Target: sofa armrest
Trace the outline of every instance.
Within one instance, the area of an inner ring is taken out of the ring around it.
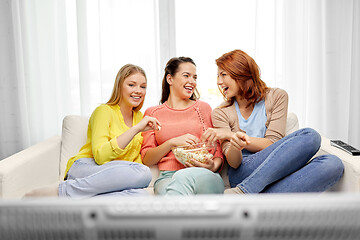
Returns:
[[[360,192],[360,156],[353,156],[349,154],[342,150],[330,145],[330,140],[325,137],[322,137],[321,147],[319,151],[318,155],[327,154],[332,154],[338,156],[342,161],[344,165],[344,175],[337,184],[330,189],[330,191],[354,192]]]
[[[25,193],[38,187],[53,183],[59,180],[59,164],[60,158],[61,136],[55,136],[28,148],[22,151],[0,161],[0,198],[21,198]]]

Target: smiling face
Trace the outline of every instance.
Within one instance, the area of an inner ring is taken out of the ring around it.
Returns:
[[[132,108],[135,108],[139,106],[144,100],[146,92],[147,82],[145,76],[142,74],[137,72],[129,76],[124,80],[122,88],[122,92],[121,99],[123,103],[124,104]]]
[[[217,83],[223,95],[226,99],[230,99],[237,96],[239,93],[239,89],[240,89],[238,85],[234,79],[230,77],[230,75],[224,70],[220,68],[218,68],[218,74]]]
[[[190,98],[193,94],[197,85],[196,80],[197,80],[196,69],[195,65],[191,63],[185,62],[186,63],[181,63],[178,68],[178,70],[173,76],[169,74],[167,76],[167,82],[168,82],[170,86],[170,90],[171,94],[173,94],[182,99],[190,99]]]

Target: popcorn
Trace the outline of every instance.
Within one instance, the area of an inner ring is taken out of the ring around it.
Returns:
[[[172,149],[172,151],[178,161],[185,165],[186,161],[191,163],[191,159],[197,160],[198,161],[204,163],[208,160],[206,159],[211,159],[213,156],[213,154],[209,153],[209,146],[203,143],[192,145],[177,147]]]

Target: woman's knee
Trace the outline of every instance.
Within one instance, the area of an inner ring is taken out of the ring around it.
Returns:
[[[135,172],[138,174],[134,174],[134,176],[137,180],[139,183],[139,185],[144,185],[142,186],[147,187],[150,183],[152,179],[152,174],[150,168],[142,164],[138,164],[135,169]]]
[[[204,168],[196,167],[192,167],[190,168],[186,168],[176,171],[176,172],[173,176],[173,180],[174,178],[179,179],[183,179],[196,178],[199,176],[210,174],[214,174],[213,173],[211,170]]]
[[[172,179],[173,179],[179,182],[194,182],[194,174],[191,173],[193,172],[195,173],[192,168],[186,168],[184,169],[179,170],[173,175]]]
[[[322,166],[322,168],[323,170],[326,175],[327,176],[334,179],[340,179],[342,176],[344,172],[344,165],[341,159],[338,157],[334,155],[328,154],[330,155],[322,155],[312,160],[315,161],[319,161],[319,162]]]
[[[176,184],[183,185],[189,188],[193,189],[195,194],[205,194],[224,193],[224,183],[221,177],[217,174],[216,174],[209,170],[204,168],[187,168],[178,171],[173,175],[173,180],[177,182]]]
[[[301,139],[300,143],[302,146],[301,148],[305,150],[306,148],[310,154],[310,152],[314,154],[320,149],[321,143],[321,135],[315,130],[311,128],[305,128],[298,130],[295,134],[295,136],[300,137],[301,137],[302,141]]]
[[[327,165],[326,168],[330,174],[330,172],[335,176],[342,176],[344,171],[344,165],[341,159],[338,157],[334,155],[323,155],[326,157],[326,161]]]
[[[321,135],[315,130],[311,128],[306,128],[302,129],[304,130],[303,134],[310,137],[309,144],[314,145],[312,146],[320,147],[321,143]]]
[[[110,174],[113,176],[117,176],[118,180],[115,181],[121,182],[125,180],[129,183],[131,188],[140,188],[147,187],[150,183],[152,179],[152,174],[149,167],[139,163],[130,162],[128,165],[121,165],[115,166],[111,168],[112,173]]]
[[[157,181],[157,182],[154,183],[154,194],[157,195],[165,195],[166,193],[166,188],[168,185],[168,183],[165,184],[165,183]]]

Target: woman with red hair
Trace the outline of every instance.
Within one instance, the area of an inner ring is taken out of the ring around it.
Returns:
[[[288,96],[285,90],[277,88],[270,88],[261,80],[259,68],[254,59],[241,50],[234,50],[223,55],[216,60],[218,71],[218,78],[217,82],[219,89],[227,101],[212,111],[212,120],[214,127],[206,131],[203,136],[203,140],[212,141],[220,140],[223,152],[229,165],[229,180],[232,188],[225,191],[227,193],[269,193],[292,192],[318,192],[325,191],[337,182],[342,176],[344,167],[340,159],[333,155],[322,155],[311,160],[320,147],[321,137],[315,130],[308,128],[301,129],[285,137],[288,103]]]

